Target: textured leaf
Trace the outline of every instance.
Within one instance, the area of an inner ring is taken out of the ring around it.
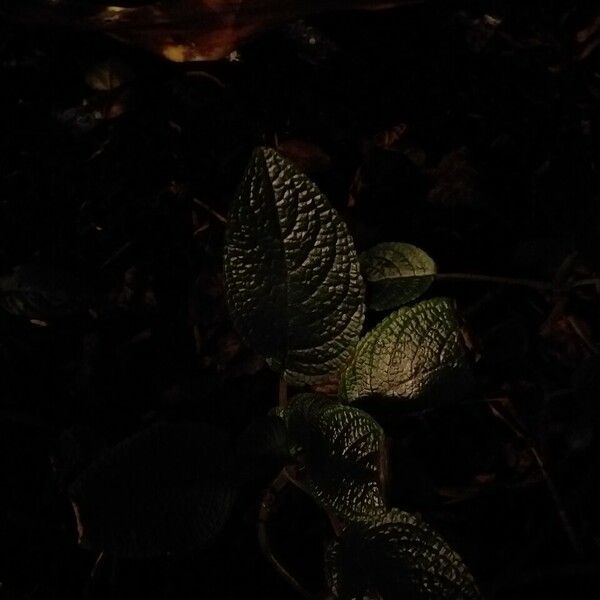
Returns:
[[[152,427],[117,445],[90,465],[71,486],[69,492],[77,516],[81,545],[127,557],[150,557],[190,551],[203,546],[219,533],[227,518],[234,499],[234,490],[230,481],[231,455],[224,435],[209,426],[198,424],[160,424]]]
[[[360,260],[363,275],[369,284],[371,296],[369,306],[375,310],[385,310],[392,309],[416,299],[426,291],[433,281],[436,268],[434,261],[422,250],[410,244],[390,242],[379,244],[362,254]]]
[[[404,307],[391,314],[359,341],[352,361],[343,375],[340,387],[340,396],[350,402],[366,396],[375,395],[414,400],[438,391],[439,386],[447,380],[456,381],[455,375],[464,375],[467,371],[466,362],[458,324],[451,301],[442,297],[424,301],[412,307]]]
[[[408,513],[393,509],[388,512],[383,512],[369,522],[355,523],[346,528],[339,541],[334,543],[327,549],[325,562],[328,583],[335,596],[341,600],[425,599],[446,600],[472,600],[481,597],[472,576],[458,554],[435,532],[418,518]]]
[[[386,461],[385,437],[382,429],[370,415],[356,408],[332,402],[325,397],[314,394],[301,394],[294,399],[285,415],[292,447],[292,453],[297,455],[306,468],[306,479],[302,482],[316,500],[342,519],[363,517],[383,507],[383,481]]]
[[[259,148],[254,153],[230,211],[225,254],[225,279],[228,304],[234,323],[247,343],[264,357],[292,383],[317,382],[338,371],[349,359],[351,347],[357,342],[364,316],[364,290],[354,246],[346,227],[330,204],[314,185],[289,162],[272,149]]]

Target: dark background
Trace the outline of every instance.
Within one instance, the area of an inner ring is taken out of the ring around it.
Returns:
[[[293,594],[261,556],[254,532],[261,491],[274,474],[267,469],[242,489],[229,523],[213,546],[190,556],[152,560],[109,560],[89,579],[96,556],[80,548],[66,489],[84,467],[104,450],[153,421],[204,421],[218,425],[235,439],[251,421],[277,403],[277,378],[237,339],[225,312],[220,274],[224,225],[222,221],[253,146],[278,144],[307,170],[347,220],[360,251],[385,240],[417,243],[435,259],[441,272],[466,272],[563,282],[600,275],[600,218],[597,135],[600,91],[600,33],[577,37],[599,18],[593,2],[437,2],[380,13],[334,13],[266,33],[240,49],[239,61],[177,65],[96,32],[0,20],[0,274],[6,279],[17,265],[25,265],[21,295],[2,296],[0,316],[0,593],[11,599],[74,598],[293,598]],[[385,408],[378,416],[392,439],[393,504],[422,513],[457,548],[490,598],[534,598],[555,594],[570,598],[594,598],[600,591],[597,479],[599,475],[600,307],[598,290],[590,285],[565,295],[522,287],[440,281],[428,294],[454,296],[474,345],[475,392],[459,404],[423,414]],[[320,555],[329,524],[311,501],[289,490],[272,525],[274,544],[295,573],[314,591],[321,587]],[[123,79],[123,84],[110,91],[92,89],[89,74],[98,72]],[[537,447],[547,470],[543,474],[516,428]],[[493,414],[484,398],[506,398],[499,408],[514,428]],[[558,504],[566,510],[568,525],[558,516]]]

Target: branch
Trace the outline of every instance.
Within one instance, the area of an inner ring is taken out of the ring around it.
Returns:
[[[551,291],[566,290],[589,286],[593,286],[600,290],[600,278],[591,278],[581,279],[561,286],[554,282],[500,276],[496,276],[468,273],[437,273],[432,276],[439,281],[461,281],[485,283],[493,283],[503,285],[510,285],[521,286],[543,291]]]
[[[316,600],[316,597],[302,586],[279,561],[273,553],[270,545],[267,526],[271,515],[272,510],[276,504],[279,494],[283,490],[290,480],[284,468],[275,479],[263,497],[259,511],[258,534],[259,545],[264,555],[283,579],[305,600]]]
[[[467,273],[439,273],[434,275],[435,279],[442,281],[446,280],[453,281],[468,281],[522,286],[540,290],[552,290],[556,288],[552,282],[524,279],[508,277],[483,275]]]
[[[491,403],[488,406],[493,415],[504,423],[513,433],[517,438],[524,442],[532,455],[537,465],[552,499],[558,516],[562,524],[571,546],[576,555],[581,556],[583,553],[573,527],[571,524],[557,488],[552,479],[547,471],[544,463],[532,440],[525,433],[521,425],[516,426]]]
[[[278,384],[278,407],[283,409],[287,408],[288,404],[287,387],[287,383],[283,377],[280,377]]]
[[[90,579],[93,581],[97,575],[100,567],[104,563],[105,559],[105,555],[104,551],[101,551],[98,556],[94,564],[90,573]]]

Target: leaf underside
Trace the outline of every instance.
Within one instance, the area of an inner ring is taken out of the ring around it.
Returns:
[[[442,297],[421,302],[411,307],[402,307],[387,317],[358,342],[353,359],[344,373],[340,386],[340,397],[350,402],[372,395],[410,400],[420,399],[440,390],[440,385],[448,381],[456,381],[456,376],[468,371],[457,318],[451,301]]]
[[[149,557],[188,552],[204,546],[220,531],[228,516],[236,493],[227,475],[232,464],[229,448],[223,434],[211,427],[201,424],[158,424],[117,445],[92,463],[70,487],[69,492],[76,514],[80,531],[80,543],[86,547],[128,557]]]
[[[412,301],[424,294],[433,282],[436,271],[435,263],[424,251],[413,245],[404,243],[389,242],[379,244],[365,252],[360,257],[361,268],[365,279],[369,284],[370,294],[369,307],[377,311],[392,309]]]
[[[228,305],[233,321],[247,344],[263,355],[274,369],[280,371],[289,383],[312,383],[324,380],[330,374],[338,372],[347,361],[360,333],[364,317],[364,288],[352,239],[343,221],[314,184],[274,150],[259,147],[254,153],[230,210],[225,253],[225,280]]]
[[[294,399],[285,415],[293,451],[298,454],[306,468],[306,478],[302,483],[317,501],[342,519],[353,519],[365,517],[383,508],[383,482],[385,475],[382,471],[384,463],[385,437],[382,429],[370,415],[356,408],[332,402],[327,398],[313,394],[301,394]]]
[[[356,523],[349,526],[338,540],[327,548],[325,560],[327,581],[334,595],[341,600],[377,600],[403,598],[418,600],[474,600],[480,597],[479,591],[469,571],[458,554],[434,531],[417,517],[393,508],[388,512],[383,512],[369,522]]]

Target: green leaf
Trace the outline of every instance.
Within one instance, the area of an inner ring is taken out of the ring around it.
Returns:
[[[360,340],[352,360],[343,375],[340,387],[340,397],[350,402],[371,395],[414,400],[429,396],[439,391],[441,385],[450,381],[454,383],[468,373],[459,327],[452,302],[442,297],[421,302],[411,307],[404,307],[391,314]]]
[[[218,430],[204,424],[158,424],[122,442],[102,455],[86,468],[70,487],[69,492],[77,518],[81,546],[129,557],[150,557],[189,552],[204,546],[216,536],[226,522],[235,497],[235,490],[231,481],[232,455],[226,439]]]
[[[354,245],[345,224],[316,186],[285,159],[272,149],[258,148],[254,153],[230,210],[225,248],[225,279],[227,300],[232,319],[247,344],[263,355],[274,369],[282,372],[286,380],[292,383],[318,382],[339,371],[347,361],[360,333],[364,317],[364,289]]]
[[[334,595],[341,600],[372,600],[395,599],[475,600],[481,596],[472,576],[460,557],[439,535],[417,517],[408,513],[393,509],[388,512],[383,512],[368,522],[355,523],[347,527],[338,541],[328,547],[325,560],[327,580]]]
[[[369,285],[371,296],[369,306],[374,310],[385,310],[392,309],[412,301],[425,293],[433,281],[436,268],[434,261],[422,250],[412,244],[390,242],[378,244],[361,255],[360,261],[363,274]]]
[[[316,500],[342,519],[354,519],[366,516],[384,507],[383,488],[385,479],[386,459],[385,437],[382,429],[370,415],[356,408],[332,402],[325,397],[314,394],[301,394],[294,399],[284,414],[288,427],[292,453],[306,469],[306,478],[301,482]]]

